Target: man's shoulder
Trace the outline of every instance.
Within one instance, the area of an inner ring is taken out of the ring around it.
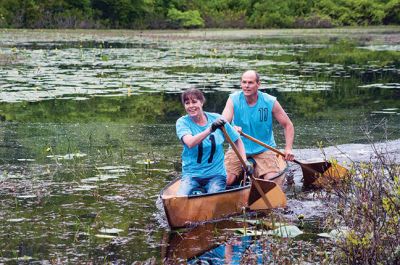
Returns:
[[[240,100],[240,99],[244,97],[243,95],[243,91],[236,91],[232,93],[229,98],[231,99],[233,104],[235,105],[239,104]]]
[[[260,94],[262,98],[266,101],[275,101],[276,99],[276,97],[269,94],[268,93],[259,91],[259,96]]]
[[[231,92],[230,97],[239,97],[242,93],[243,95],[243,91],[236,91],[232,93]]]

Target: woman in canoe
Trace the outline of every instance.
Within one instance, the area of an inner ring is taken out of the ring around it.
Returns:
[[[224,164],[224,156],[223,143],[225,139],[222,131],[218,129],[224,126],[228,134],[234,142],[243,158],[246,162],[246,166],[245,170],[251,174],[253,170],[252,164],[247,162],[243,143],[239,135],[230,124],[226,122],[220,114],[207,112],[203,111],[203,106],[205,102],[205,98],[202,92],[196,88],[191,88],[182,93],[181,100],[187,114],[178,119],[176,123],[176,134],[183,144],[182,161],[182,181],[178,191],[178,195],[190,195],[194,192],[203,189],[208,193],[223,191],[226,187],[226,170]]]

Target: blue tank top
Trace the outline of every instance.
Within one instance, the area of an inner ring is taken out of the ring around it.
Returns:
[[[229,95],[233,103],[234,109],[233,125],[242,127],[242,131],[247,134],[275,148],[276,144],[274,139],[272,121],[273,120],[272,111],[276,98],[266,93],[258,91],[258,98],[257,103],[253,106],[249,106],[242,91],[239,91]],[[268,149],[243,137],[242,138],[246,151],[247,156],[261,153]]]

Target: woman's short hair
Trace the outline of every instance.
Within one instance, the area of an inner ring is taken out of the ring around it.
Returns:
[[[185,102],[186,101],[190,99],[194,99],[193,98],[198,100],[202,102],[203,103],[205,102],[205,98],[203,94],[199,89],[194,88],[190,88],[181,94],[181,101],[184,106]]]

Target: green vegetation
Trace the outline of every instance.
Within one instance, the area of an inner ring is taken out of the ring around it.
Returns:
[[[400,260],[400,228],[399,224],[400,216],[400,169],[399,165],[395,163],[389,155],[384,155],[372,144],[377,159],[372,160],[368,163],[355,164],[350,178],[332,189],[334,196],[332,208],[326,221],[326,226],[332,229],[337,229],[340,235],[335,241],[333,245],[336,250],[332,253],[329,263],[350,264],[399,264]]]
[[[192,28],[198,28],[202,27],[213,28],[289,28],[296,27],[301,28],[347,26],[355,26],[400,24],[400,0],[288,0],[284,1],[274,0],[200,0],[196,1],[188,0],[67,0],[54,1],[50,0],[2,0],[0,4],[0,27],[21,28],[126,28],[135,29]]]

